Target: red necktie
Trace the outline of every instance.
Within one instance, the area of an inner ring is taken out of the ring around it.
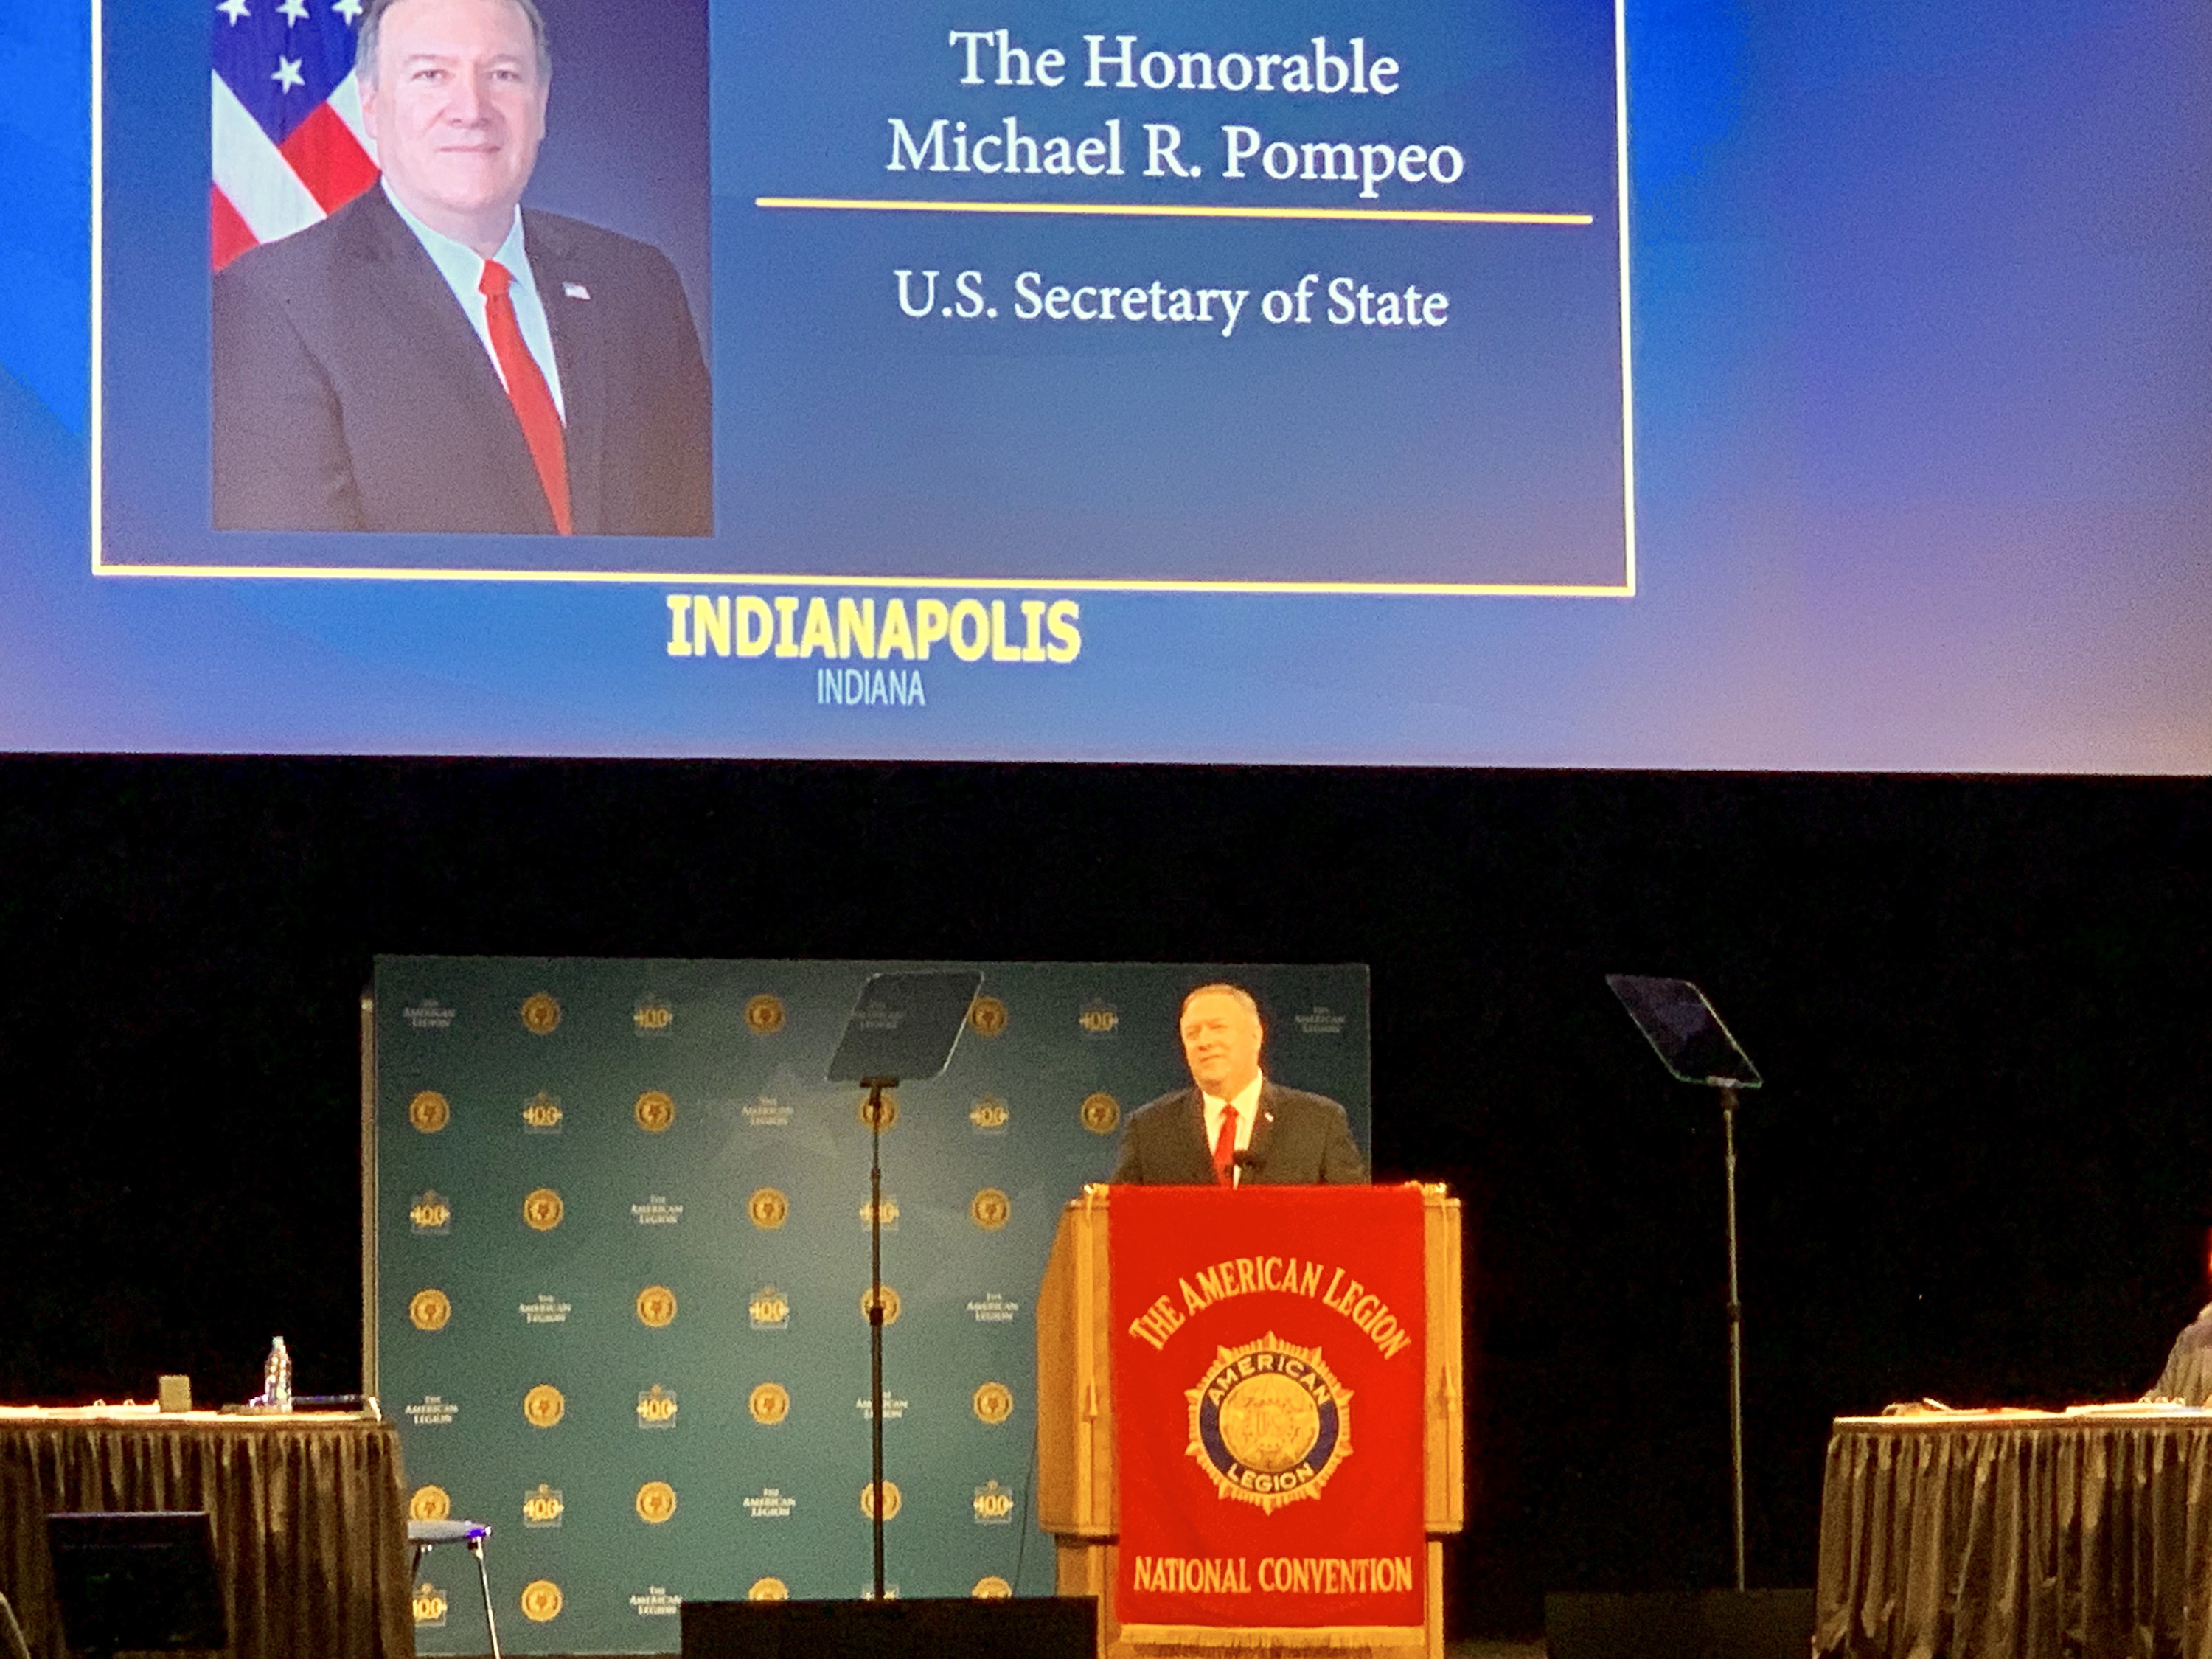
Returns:
[[[1218,1185],[1234,1186],[1233,1169],[1236,1147],[1237,1113],[1233,1104],[1224,1108],[1221,1126],[1213,1151],[1212,1160]]]
[[[572,534],[572,517],[565,463],[565,446],[562,422],[544,375],[521,336],[515,310],[508,294],[512,274],[496,261],[486,261],[478,288],[486,300],[488,323],[494,350],[559,533]]]

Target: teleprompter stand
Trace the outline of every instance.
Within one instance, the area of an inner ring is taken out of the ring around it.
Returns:
[[[1741,1389],[1741,1309],[1739,1282],[1735,1180],[1735,1121],[1739,1090],[1761,1087],[1762,1079],[1697,985],[1682,980],[1611,974],[1606,980],[1670,1073],[1679,1081],[1718,1089],[1724,1121],[1728,1266],[1727,1317],[1729,1343],[1729,1401],[1732,1456],[1735,1571],[1736,1591],[1746,1590],[1746,1536]]]
[[[948,1064],[983,977],[979,969],[878,973],[866,981],[828,1071],[830,1082],[858,1083],[869,1090],[865,1115],[871,1129],[870,1290],[872,1478],[869,1492],[872,1535],[872,1596],[878,1602],[885,1599],[883,1346],[884,1301],[881,1267],[881,1133],[885,1115],[884,1091],[901,1083],[936,1078]]]

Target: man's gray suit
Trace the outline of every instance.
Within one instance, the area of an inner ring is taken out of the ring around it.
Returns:
[[[552,533],[555,523],[521,428],[497,372],[442,275],[380,188],[374,187],[310,228],[248,252],[213,280],[213,521],[216,529]],[[699,536],[712,532],[710,387],[687,301],[675,269],[657,248],[571,218],[523,209],[529,261],[547,317],[567,408],[563,449],[577,534]]]
[[[1325,1096],[1281,1087],[1269,1081],[1262,1083],[1258,1115],[1241,1181],[1245,1184],[1360,1184],[1369,1178],[1342,1105]],[[1206,1140],[1203,1097],[1196,1087],[1187,1087],[1150,1102],[1133,1114],[1123,1135],[1114,1183],[1215,1185],[1211,1152]]]

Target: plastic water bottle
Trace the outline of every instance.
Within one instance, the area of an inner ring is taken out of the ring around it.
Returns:
[[[292,1385],[291,1362],[283,1336],[277,1335],[273,1340],[272,1346],[264,1364],[264,1387],[261,1404],[272,1410],[288,1413],[292,1409]]]

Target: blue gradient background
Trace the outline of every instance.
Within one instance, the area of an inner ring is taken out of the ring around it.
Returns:
[[[94,580],[85,556],[88,18],[80,5],[12,9],[0,22],[0,743],[27,749],[815,755],[1983,770],[2206,771],[2212,757],[2212,15],[2191,0],[1745,6],[1648,0],[1630,9],[1641,591],[1634,600],[1084,596],[1082,657],[1068,669],[930,663],[927,709],[817,708],[811,665],[667,659],[661,588]]]

